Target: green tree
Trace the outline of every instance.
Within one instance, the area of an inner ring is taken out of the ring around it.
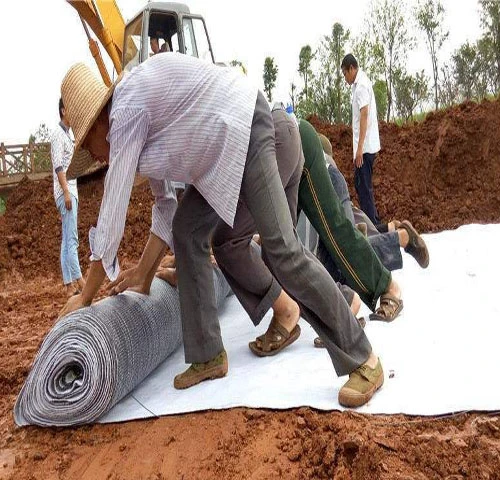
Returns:
[[[376,80],[373,85],[374,94],[376,102],[377,108],[377,115],[379,121],[386,119],[387,105],[387,87],[385,81],[381,80]]]
[[[489,59],[491,53],[486,43],[487,39],[482,39],[474,44],[467,42],[460,47],[452,56],[454,67],[454,76],[462,99],[469,100],[475,99],[480,100],[488,94],[488,83],[490,79],[489,70],[490,66]]]
[[[36,144],[45,143],[50,143],[51,139],[51,133],[49,129],[46,124],[42,122],[39,126],[35,133],[30,135],[29,139],[29,143],[35,144],[33,154],[33,161],[34,167],[36,171],[49,171],[51,168],[50,148],[40,146]]]
[[[264,88],[268,101],[271,102],[272,100],[272,91],[275,87],[278,71],[278,67],[274,63],[274,58],[270,57],[266,57],[264,64],[264,72],[263,74]]]
[[[299,66],[298,71],[302,78],[304,83],[304,90],[303,90],[306,101],[309,100],[309,81],[312,74],[311,65],[314,55],[310,46],[306,45],[301,48],[299,55]]]
[[[324,36],[318,49],[316,56],[319,66],[318,72],[312,76],[310,92],[311,108],[320,118],[331,123],[345,123],[349,122],[350,114],[349,95],[349,89],[344,80],[340,66],[342,60],[346,53],[345,46],[350,36],[349,30],[345,30],[343,26],[339,23],[335,23],[332,27],[331,35]]]
[[[427,46],[431,59],[433,75],[434,101],[436,111],[439,107],[439,95],[438,91],[439,81],[439,73],[438,58],[439,52],[449,35],[449,31],[443,31],[444,8],[440,0],[424,0],[419,3],[416,13],[418,27],[425,33]]]
[[[387,86],[388,105],[386,118],[388,122],[391,116],[393,101],[393,79],[395,70],[400,67],[406,61],[408,52],[414,46],[414,38],[410,33],[407,25],[405,21],[405,4],[399,0],[375,0],[367,20],[368,26],[368,36],[370,44],[370,50],[383,67],[384,76]]]
[[[346,53],[345,47],[350,37],[350,30],[345,30],[341,23],[335,23],[332,28],[332,32],[330,37],[325,37],[324,41],[330,53],[330,57],[333,63],[333,68],[334,86],[333,90],[334,102],[334,110],[333,114],[335,123],[347,123],[349,118],[349,91],[342,74],[340,65]]]
[[[423,70],[414,76],[406,73],[403,69],[399,68],[394,73],[394,89],[396,110],[401,117],[407,122],[412,119],[418,107],[427,99],[429,94],[428,79],[425,75]]]
[[[359,35],[353,42],[352,52],[357,60],[360,67],[365,71],[372,82],[376,82],[379,78],[384,76],[384,67],[380,57],[376,53],[379,49],[379,47],[375,45],[370,41],[368,39],[368,33]]]
[[[500,91],[500,0],[479,0],[479,4],[481,9],[480,14],[481,25],[482,25],[484,32],[484,42],[482,45],[483,49],[488,47],[494,63],[495,69],[493,78],[494,92],[497,93]]]
[[[247,74],[247,70],[243,63],[240,61],[235,59],[229,62],[229,65],[233,67],[240,67],[242,71],[245,75]]]
[[[440,104],[445,107],[448,107],[456,103],[459,96],[459,89],[456,80],[453,65],[449,64],[445,64],[441,69],[441,78],[439,91],[440,99]]]

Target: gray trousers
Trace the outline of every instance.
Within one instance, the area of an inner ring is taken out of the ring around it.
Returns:
[[[248,152],[241,188],[240,196],[252,218],[261,238],[265,261],[274,277],[275,287],[271,284],[268,291],[270,295],[280,285],[299,303],[302,315],[323,340],[332,360],[336,373],[340,376],[350,373],[367,360],[371,350],[371,346],[363,330],[359,325],[335,283],[317,259],[302,246],[295,232],[291,214],[278,170],[275,152],[275,138],[273,121],[265,98],[259,93],[253,120]],[[186,363],[205,362],[217,355],[223,348],[215,303],[209,254],[211,235],[221,243],[225,236],[218,229],[228,229],[207,202],[194,187],[189,185],[180,203],[173,222],[174,245],[175,247]],[[257,255],[251,257],[250,244],[246,253],[250,258],[257,259]]]
[[[257,230],[255,222],[244,200],[240,198],[233,228],[222,224],[215,233],[212,239],[212,247],[219,267],[224,274],[231,288],[248,314],[254,325],[258,325],[277,299],[282,289],[269,269],[265,251],[252,243],[252,238]],[[293,227],[297,226],[298,191],[304,163],[300,133],[295,120],[283,110],[274,110],[272,114],[275,133],[275,142],[277,165],[292,219]],[[352,303],[354,292],[350,287],[337,282],[337,285],[348,304]]]

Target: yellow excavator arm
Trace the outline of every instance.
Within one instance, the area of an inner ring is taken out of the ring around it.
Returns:
[[[66,0],[70,5],[77,10],[88,38],[90,50],[96,62],[104,82],[109,86],[112,83],[100,53],[98,44],[91,36],[88,30],[88,26],[92,30],[108,54],[117,73],[120,74],[123,68],[121,63],[125,25],[123,18],[115,0]]]

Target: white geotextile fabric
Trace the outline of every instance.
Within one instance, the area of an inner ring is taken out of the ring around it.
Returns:
[[[129,292],[103,300],[89,307],[76,311],[60,320],[46,336],[15,404],[14,413],[15,420],[18,425],[66,426],[93,422],[129,393],[180,345],[182,340],[179,302],[177,289],[156,278],[152,285],[150,296]],[[218,307],[220,306],[230,290],[220,271],[214,269],[214,283]]]
[[[434,415],[466,410],[500,410],[500,385],[494,376],[499,363],[498,344],[500,337],[500,308],[498,288],[500,225],[468,225],[453,231],[424,235],[430,251],[430,267],[423,271],[410,256],[404,254],[404,269],[393,273],[403,289],[404,309],[401,316],[391,324],[368,321],[366,331],[374,349],[381,359],[385,372],[385,384],[370,402],[357,411],[368,413],[397,413]],[[248,350],[247,343],[264,331],[270,319],[269,313],[259,328],[255,329],[233,295],[225,302],[220,315],[224,343],[229,356],[229,372],[226,378],[202,383],[187,390],[177,391],[173,388],[173,377],[185,368],[182,347],[162,364],[138,387],[101,418],[100,422],[111,422],[209,409],[220,409],[243,406],[281,409],[304,406],[327,410],[341,410],[337,400],[338,391],[347,377],[337,378],[326,351],[313,348],[314,331],[301,319],[302,335],[298,341],[275,357],[257,358]],[[367,315],[369,310],[364,308],[361,313]]]

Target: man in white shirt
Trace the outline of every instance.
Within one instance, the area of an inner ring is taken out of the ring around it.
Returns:
[[[352,118],[353,140],[353,162],[355,166],[355,187],[361,208],[375,225],[379,225],[380,221],[375,204],[372,182],[372,174],[375,161],[376,153],[380,151],[380,145],[376,101],[371,83],[364,71],[359,68],[357,60],[352,54],[347,54],[340,65],[347,83],[352,86]]]
[[[77,180],[66,180],[66,172],[70,164],[73,153],[73,141],[68,133],[70,127],[63,103],[60,98],[59,105],[60,124],[53,133],[51,140],[51,158],[53,166],[53,187],[55,201],[61,216],[62,226],[62,236],[60,258],[63,280],[68,297],[83,290],[84,284],[80,268],[78,254],[78,241],[77,218],[78,201]]]
[[[281,288],[273,307],[284,313],[279,326],[291,333],[302,315],[322,337],[338,376],[349,375],[350,379],[339,392],[339,399],[345,406],[356,407],[366,403],[381,386],[384,378],[382,367],[367,338],[336,285],[317,259],[303,249],[295,231],[276,161],[274,125],[269,107],[263,95],[241,75],[185,55],[173,53],[150,57],[108,89],[83,63],[72,67],[62,82],[61,92],[75,136],[75,150],[68,175],[78,177],[96,160],[109,163],[97,227],[90,233],[91,265],[83,294],[70,298],[61,315],[91,304],[106,275],[114,281],[113,288],[118,292],[132,287],[147,294],[157,268],[168,246],[175,249],[184,343],[185,360],[192,365],[174,380],[175,388],[186,388],[201,381],[224,376],[229,369],[220,333],[210,258],[210,240],[224,225],[237,228],[240,201],[244,203],[260,235],[269,267],[277,280],[269,289]],[[136,172],[149,178],[155,199],[150,236],[138,266],[120,274],[117,253],[124,229],[127,209]],[[189,184],[178,206],[171,181]]]

